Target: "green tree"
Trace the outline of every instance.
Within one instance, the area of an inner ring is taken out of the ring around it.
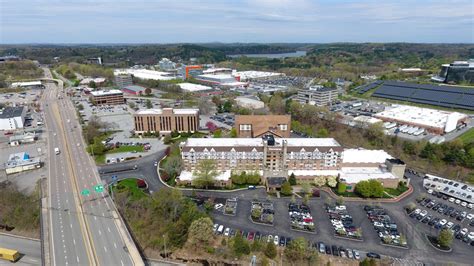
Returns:
[[[325,128],[321,128],[317,131],[316,136],[316,137],[321,138],[325,138],[329,136],[329,131]]]
[[[237,130],[234,128],[233,127],[230,131],[230,137],[232,138],[236,138],[237,136]]]
[[[267,243],[264,251],[265,256],[266,256],[271,259],[275,258],[277,254],[277,250],[275,244],[274,245],[273,241],[271,241]]]
[[[188,230],[188,242],[193,246],[197,246],[206,245],[212,240],[213,236],[213,224],[212,220],[208,217],[204,217],[196,220],[192,222]]]
[[[94,90],[97,86],[95,82],[94,81],[90,81],[89,83],[89,87],[92,88],[94,88]]]
[[[246,255],[250,253],[250,247],[248,241],[245,239],[239,234],[238,234],[233,238],[233,242],[232,246],[234,254],[239,257],[242,255]]]
[[[213,134],[213,137],[216,138],[221,138],[222,136],[222,130],[220,129],[216,129]]]
[[[216,169],[214,160],[206,159],[200,161],[197,166],[196,169],[193,174],[195,177],[192,181],[192,185],[196,187],[201,188],[205,187],[206,189],[214,184],[215,179],[218,174],[218,172],[214,169]]]
[[[146,107],[147,109],[151,109],[153,107],[152,103],[150,99],[147,99],[146,102]]]
[[[328,186],[333,188],[337,186],[337,180],[336,176],[328,176],[327,179],[327,184]]]
[[[292,194],[292,188],[289,182],[287,181],[286,181],[282,184],[281,189],[281,194],[285,196],[288,196]]]
[[[453,235],[450,229],[444,229],[442,230],[441,230],[438,236],[438,243],[443,247],[450,248],[453,240]]]
[[[360,181],[360,182],[356,184],[355,191],[356,193],[365,198],[368,198],[373,197],[378,198],[382,197],[384,193],[384,190],[383,186],[380,181],[373,179],[366,181]]]
[[[128,102],[128,106],[132,109],[135,109],[136,106],[135,103],[131,102]]]
[[[377,264],[375,260],[376,259],[370,258],[366,258],[358,264],[361,266],[376,266]]]
[[[279,94],[274,94],[276,95],[272,96],[268,104],[268,106],[271,112],[275,114],[284,114],[285,112],[286,106],[282,98]]]
[[[259,172],[252,172],[247,174],[246,179],[247,184],[254,185],[259,185],[261,181],[261,176],[257,173]]]
[[[290,242],[290,243],[285,249],[284,253],[287,258],[291,261],[294,262],[298,261],[306,257],[306,253],[308,245],[307,241],[302,237],[298,237]]]
[[[292,186],[297,184],[297,181],[295,176],[294,173],[291,173],[291,174],[288,180],[290,184],[291,186],[292,184]]]
[[[346,192],[347,185],[345,183],[341,182],[339,182],[337,186],[337,190],[338,194],[342,194]]]
[[[252,252],[258,252],[262,250],[263,245],[261,241],[254,240],[251,245],[250,247]]]
[[[163,170],[170,176],[174,176],[178,174],[182,171],[183,167],[183,165],[182,160],[180,156],[171,156],[167,158],[163,166]]]
[[[232,174],[231,177],[232,183],[239,185],[242,185],[246,183],[246,179],[245,175],[239,174]]]

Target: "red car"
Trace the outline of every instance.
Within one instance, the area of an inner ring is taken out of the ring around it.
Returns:
[[[247,238],[250,242],[251,241],[254,239],[255,233],[254,232],[250,232]]]

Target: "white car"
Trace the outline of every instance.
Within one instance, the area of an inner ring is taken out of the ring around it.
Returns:
[[[463,228],[460,232],[461,235],[464,236],[468,233],[468,229],[467,228]]]
[[[279,243],[279,238],[276,234],[275,236],[274,239],[274,243],[277,247]]]
[[[272,235],[268,235],[267,240],[267,241],[269,244],[272,240],[273,242],[273,236]]]
[[[217,210],[223,207],[224,205],[220,203],[216,204],[215,204],[214,208],[216,209],[214,210]]]
[[[353,251],[351,249],[347,249],[347,254],[348,258],[353,259]]]
[[[419,209],[417,209],[414,211],[416,215],[417,214],[418,214],[422,211]]]
[[[431,190],[430,188],[427,192],[428,194],[432,194],[433,192],[432,188]]]
[[[226,228],[224,232],[224,236],[229,236],[230,232],[230,228]]]
[[[457,199],[456,198],[455,203],[459,205],[461,202],[461,200]]]
[[[450,222],[447,223],[445,227],[448,229],[452,228],[454,224],[454,223],[450,221]]]
[[[446,225],[447,221],[446,219],[443,219],[438,223],[442,226]]]
[[[424,210],[422,211],[421,211],[420,215],[423,217],[427,215],[429,213],[425,210]]]
[[[474,232],[470,232],[468,236],[468,237],[472,242],[474,239]]]
[[[353,250],[353,254],[355,259],[358,260],[360,260],[360,255],[359,251],[355,250]]]
[[[466,206],[468,207],[466,208],[473,209],[474,205],[474,204],[470,203]]]
[[[453,203],[454,201],[455,203],[455,199],[452,197],[450,197],[449,200],[449,202]]]
[[[468,220],[472,220],[474,218],[474,214],[470,213],[469,214],[468,213],[466,217]]]
[[[213,232],[216,232],[219,226],[218,224],[214,224],[213,228]]]
[[[339,211],[343,211],[346,210],[346,206],[342,205],[338,206],[336,206],[335,209]]]

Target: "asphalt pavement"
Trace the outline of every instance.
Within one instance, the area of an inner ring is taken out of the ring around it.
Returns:
[[[11,236],[4,234],[0,234],[0,246],[6,248],[16,250],[21,254],[21,258],[14,265],[41,265],[41,245],[40,240],[35,240],[17,237],[18,236]],[[1,261],[0,265],[7,265],[14,264],[5,261]]]

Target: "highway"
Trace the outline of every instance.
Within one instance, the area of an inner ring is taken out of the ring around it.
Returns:
[[[15,265],[41,265],[41,250],[40,245],[41,245],[39,240],[35,240],[22,238],[15,236],[11,236],[4,234],[0,234],[0,242],[2,245],[2,247],[17,250],[22,254],[22,256],[19,261],[16,262]],[[0,266],[4,263],[8,265],[9,263],[4,261],[0,261]]]
[[[106,191],[96,192],[93,187],[101,184],[95,164],[86,152],[81,130],[81,126],[77,123],[76,112],[72,103],[64,93],[54,83],[47,83],[43,96],[43,106],[48,135],[49,168],[50,176],[48,184],[49,208],[49,226],[50,260],[52,265],[144,265],[135,246],[117,213],[113,204]],[[81,195],[81,191],[86,189],[90,190],[90,195]],[[60,154],[55,154],[54,150],[58,146]]]

